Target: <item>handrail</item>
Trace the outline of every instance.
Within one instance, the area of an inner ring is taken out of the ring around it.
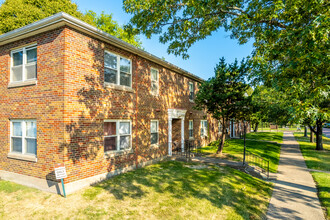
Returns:
[[[247,166],[253,167],[258,169],[259,168],[263,173],[267,174],[267,178],[269,179],[269,160],[267,160],[247,150],[246,151],[246,162],[245,162]]]

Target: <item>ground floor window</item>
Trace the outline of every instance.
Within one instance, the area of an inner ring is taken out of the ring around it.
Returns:
[[[152,120],[151,123],[151,144],[154,145],[158,145],[159,143],[159,122],[156,120]]]
[[[36,120],[11,120],[11,152],[23,154],[27,154],[36,155],[37,153],[37,129]]]
[[[131,121],[127,120],[105,120],[104,123],[104,152],[113,151],[127,150],[131,148]]]
[[[207,120],[201,120],[201,137],[205,137],[209,136],[207,135],[207,131],[208,125]]]
[[[218,125],[219,133],[223,132],[222,131],[222,126],[221,122],[218,122]]]
[[[193,120],[189,120],[189,138],[193,138]]]

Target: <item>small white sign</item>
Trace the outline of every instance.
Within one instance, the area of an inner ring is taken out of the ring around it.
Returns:
[[[55,173],[56,179],[62,179],[67,178],[66,170],[65,167],[59,167],[55,168]]]

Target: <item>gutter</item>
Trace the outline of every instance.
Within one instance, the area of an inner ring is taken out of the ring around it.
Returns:
[[[150,61],[154,62],[171,70],[175,72],[202,83],[204,80],[201,78],[168,62],[163,60],[156,56],[132,45],[109,34],[68,14],[63,12],[61,12],[51,16],[22,27],[9,32],[2,35],[0,35],[0,46],[16,41],[41,33],[61,27],[66,25],[73,28],[81,31],[98,39],[103,41],[144,58]]]

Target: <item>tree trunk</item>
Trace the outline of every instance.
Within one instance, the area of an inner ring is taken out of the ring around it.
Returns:
[[[254,130],[254,132],[258,132],[258,129],[259,123],[258,121],[255,125]]]
[[[310,130],[310,142],[313,143],[314,143],[314,131],[312,130],[314,130],[312,126],[309,126]]]
[[[224,145],[226,137],[225,133],[226,127],[225,121],[223,117],[223,121],[222,132],[221,141],[219,143],[218,148],[216,154],[217,154],[221,155],[223,150]]]
[[[322,133],[323,133],[322,128],[322,122],[318,120],[317,121],[316,139],[316,150],[323,150],[323,146]]]
[[[304,137],[307,137],[307,126],[305,126],[304,129]]]

